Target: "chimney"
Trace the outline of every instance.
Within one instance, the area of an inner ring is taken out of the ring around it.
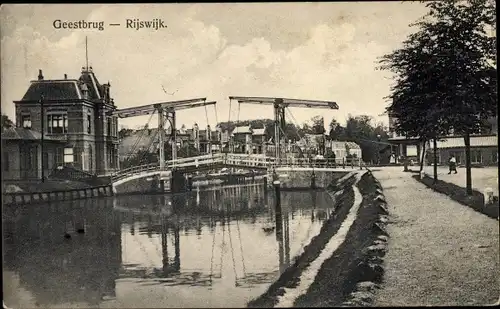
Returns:
[[[66,81],[67,77],[67,74],[64,74],[64,78]]]
[[[39,69],[39,70],[38,80],[43,80],[44,78],[43,74],[41,69]]]

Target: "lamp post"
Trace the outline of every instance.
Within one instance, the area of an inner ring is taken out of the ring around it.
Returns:
[[[380,145],[381,135],[379,134],[377,134],[377,141],[378,139],[377,148],[377,165],[380,165]]]
[[[45,117],[44,112],[44,97],[43,93],[40,97],[41,120],[41,179],[42,183],[45,182],[45,176],[44,147],[44,120]]]

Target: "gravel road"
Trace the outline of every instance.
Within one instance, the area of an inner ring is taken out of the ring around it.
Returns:
[[[391,224],[387,227],[391,237],[389,241],[389,250],[385,258],[386,271],[383,286],[376,296],[374,306],[441,306],[486,305],[496,303],[499,299],[500,292],[499,267],[499,224],[497,220],[490,218],[456,202],[444,195],[433,191],[411,178],[411,173],[403,173],[400,167],[386,167],[373,172],[382,184],[391,215]]]

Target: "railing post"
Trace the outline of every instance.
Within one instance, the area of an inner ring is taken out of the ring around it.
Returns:
[[[158,107],[158,130],[159,136],[158,134],[159,142],[159,159],[160,167],[159,165],[160,170],[163,170],[165,166],[164,144],[164,124],[165,120],[164,118],[165,114],[163,109],[162,107]]]

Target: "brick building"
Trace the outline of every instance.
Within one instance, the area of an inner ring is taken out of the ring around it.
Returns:
[[[100,84],[91,67],[87,68],[83,67],[79,79],[69,79],[65,73],[63,79],[45,80],[41,69],[39,72],[38,79],[31,82],[30,86],[21,100],[15,101],[16,121],[16,127],[38,132],[42,132],[41,109],[43,97],[44,134],[45,140],[56,139],[65,142],[64,148],[53,153],[48,160],[49,168],[69,164],[78,169],[97,175],[107,175],[119,168],[118,153],[118,118],[110,114],[116,107],[110,95],[110,84]],[[38,160],[36,168],[41,170],[41,160]],[[41,159],[40,151],[36,146],[33,151],[38,151]]]

